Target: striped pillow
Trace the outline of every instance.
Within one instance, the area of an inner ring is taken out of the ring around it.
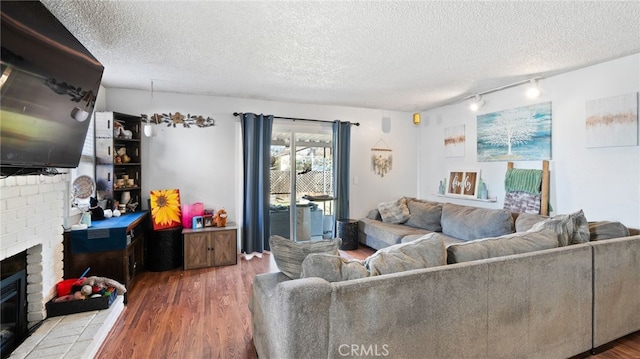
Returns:
[[[301,242],[296,242],[277,235],[272,235],[269,240],[270,248],[275,260],[277,266],[280,271],[291,279],[297,279],[301,277],[302,267],[302,263],[309,254],[316,253],[324,253],[328,254],[339,255],[338,250],[342,242],[341,238],[337,238],[330,240],[311,241]]]
[[[378,210],[380,213],[383,222],[399,224],[406,222],[410,217],[410,213],[409,209],[407,205],[407,199],[404,197],[396,201],[379,203],[378,206]]]

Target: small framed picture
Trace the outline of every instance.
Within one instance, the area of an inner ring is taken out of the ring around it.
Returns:
[[[459,170],[455,171],[450,171],[447,190],[447,195],[453,195],[469,197],[476,197],[479,183],[480,175],[479,170],[467,171],[462,171]]]
[[[203,216],[203,223],[204,227],[214,227],[213,216],[212,214],[206,214],[204,215]]]
[[[203,216],[194,216],[192,220],[192,228],[195,229],[199,229],[204,227],[204,221]]]

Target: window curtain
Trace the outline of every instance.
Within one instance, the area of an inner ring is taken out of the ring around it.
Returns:
[[[349,170],[350,166],[349,156],[350,152],[350,130],[351,122],[334,121],[333,126],[333,152],[334,154],[333,169],[334,176],[333,180],[335,188],[334,195],[335,199],[335,220],[349,219],[349,182],[350,174]]]
[[[270,232],[269,217],[269,172],[271,139],[273,120],[273,115],[258,115],[251,113],[245,113],[241,115],[243,158],[243,208],[242,229],[241,252],[248,254],[269,250],[269,236]]]

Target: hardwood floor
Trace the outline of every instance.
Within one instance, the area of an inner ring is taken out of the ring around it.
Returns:
[[[237,265],[184,271],[180,268],[163,272],[142,272],[132,286],[125,309],[96,356],[100,359],[123,358],[257,358],[252,340],[251,319],[248,304],[253,277],[257,274],[278,271],[272,256],[265,253],[262,258],[244,259],[239,256]],[[584,354],[577,357],[599,359],[640,358],[640,331],[606,345],[597,355]],[[374,252],[368,248],[360,248],[354,251],[341,251],[342,256],[352,259],[362,259]]]

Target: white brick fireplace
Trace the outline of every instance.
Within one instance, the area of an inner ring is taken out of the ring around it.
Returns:
[[[27,313],[28,327],[30,328],[46,318],[45,304],[56,294],[56,283],[63,279],[63,225],[68,203],[67,197],[70,174],[62,174],[54,176],[33,175],[27,176],[11,176],[0,180],[0,259],[4,259],[25,251],[27,252]]]

